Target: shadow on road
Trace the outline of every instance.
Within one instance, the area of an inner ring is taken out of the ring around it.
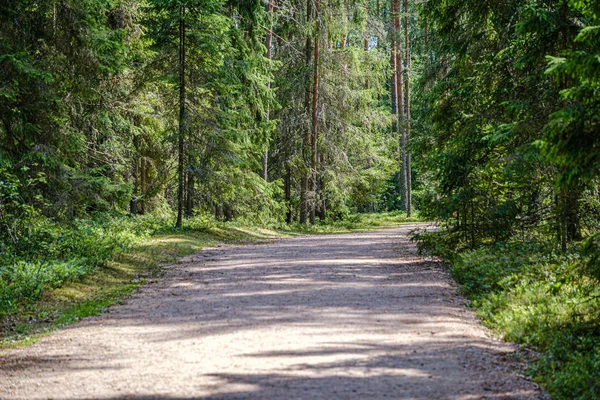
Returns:
[[[109,399],[426,399],[538,399],[534,386],[514,374],[508,346],[489,339],[470,313],[439,265],[414,257],[414,249],[405,235],[409,227],[361,234],[301,237],[262,245],[232,246],[211,249],[187,258],[169,270],[165,278],[134,295],[124,306],[116,307],[109,314],[66,329],[31,350],[14,351],[0,360],[0,381],[7,376],[10,387],[5,397],[0,385],[0,398]],[[32,383],[39,386],[32,391],[25,386]]]

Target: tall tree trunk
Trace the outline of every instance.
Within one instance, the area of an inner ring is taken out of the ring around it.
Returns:
[[[365,29],[363,33],[364,37],[364,41],[363,48],[366,54],[369,50],[369,33],[368,24],[365,24]],[[365,10],[368,21],[369,12],[369,9],[368,0],[365,0]],[[366,79],[366,89],[370,89],[370,76],[371,75],[367,74]],[[369,70],[368,57],[365,57],[365,66],[367,71]]]
[[[318,215],[321,221],[325,220],[326,216],[327,206],[327,200],[324,195],[325,181],[323,176],[321,173],[318,180],[318,184],[320,195],[320,200],[318,212]],[[323,171],[324,158],[323,160],[323,154],[319,154],[319,165]]]
[[[144,195],[146,193],[148,184],[147,182],[148,178],[146,157],[141,153],[140,161],[140,174],[141,182],[138,203],[138,212],[142,214],[146,213],[145,212]],[[141,152],[141,148],[140,151]]]
[[[397,115],[398,121],[398,128],[401,132],[400,143],[400,158],[401,162],[400,181],[400,196],[402,200],[403,207],[406,211],[406,195],[407,190],[406,171],[406,130],[404,124],[404,106],[403,73],[403,63],[402,44],[400,34],[401,30],[400,23],[400,17],[401,9],[400,0],[394,0],[394,6],[393,21],[395,40],[396,67],[397,83],[398,111]]]
[[[269,0],[268,8],[269,18],[269,28],[266,37],[265,44],[267,49],[266,58],[271,61],[272,58],[272,40],[273,36],[272,32],[273,28],[273,20],[274,0]],[[264,152],[263,157],[263,165],[262,175],[264,180],[267,181],[268,179],[268,153],[269,155],[268,142],[267,147]],[[270,121],[270,104],[268,104],[266,112],[266,122]],[[271,88],[271,84],[270,80],[267,84],[267,88],[270,89]]]
[[[408,0],[404,0],[405,26],[404,25],[405,43],[405,61],[406,65],[405,74],[406,78],[405,85],[405,100],[406,104],[405,123],[406,140],[405,144],[406,162],[406,175],[405,179],[406,183],[406,189],[405,193],[406,199],[406,208],[407,216],[410,217],[412,213],[412,185],[411,156],[410,147],[411,125],[411,108],[410,85],[411,54],[410,51],[409,24],[409,7]]]
[[[346,47],[348,36],[348,27],[347,25],[349,20],[348,15],[349,15],[348,2],[349,1],[345,0],[343,2],[343,14],[344,26],[341,40],[340,45],[341,49],[344,49]]]
[[[369,7],[368,0],[365,0],[365,11],[366,15],[367,23],[365,26],[365,28],[363,40],[364,41],[363,46],[365,51],[369,51],[369,42],[368,27]]]
[[[390,3],[392,18],[391,37],[390,54],[390,60],[392,73],[391,78],[391,105],[392,109],[391,111],[393,115],[398,115],[397,93],[398,94],[397,90],[398,86],[397,87],[396,50],[396,36],[395,31],[393,25],[393,20],[395,12],[395,4],[396,0],[391,0]],[[394,117],[392,129],[394,134],[398,131],[398,124],[397,117]]]
[[[287,209],[286,222],[291,225],[292,221],[293,215],[291,203],[291,188],[292,184],[291,179],[291,169],[289,165],[290,164],[286,164],[286,172],[284,182],[284,186],[285,198]]]
[[[309,188],[311,151],[311,129],[306,129],[303,140],[303,160],[304,162],[301,181],[300,221],[301,224],[305,224],[308,219],[309,204],[310,200]],[[305,51],[306,78],[305,91],[305,104],[304,104],[307,115],[310,115],[310,73],[311,55],[312,45],[311,34],[307,32]],[[311,2],[313,0],[307,0],[306,19],[307,24],[310,23],[312,11]]]
[[[376,5],[376,19],[378,22],[381,16],[380,1],[380,0],[377,0]],[[379,29],[377,32],[377,41],[376,45],[379,50],[380,47],[381,36],[380,34]]]
[[[394,25],[394,20],[396,13],[396,0],[390,0],[390,41],[391,39],[390,48],[391,68],[392,72],[391,81],[391,104],[392,108],[391,112],[393,116],[392,131],[393,136],[396,136],[399,128],[398,125],[398,86],[397,82],[398,78],[396,65],[397,61],[396,53],[397,49],[396,42],[396,31]],[[398,180],[398,197],[402,190],[402,179],[400,173],[397,174]],[[402,150],[401,143],[399,140],[398,153],[398,160],[400,164],[402,162],[401,155]]]
[[[133,215],[137,215],[137,207],[139,195],[139,170],[140,148],[140,135],[135,135],[133,141],[135,149],[135,153],[133,171],[133,176],[134,186],[132,196],[130,203],[130,213]]]
[[[179,42],[179,104],[180,108],[179,113],[178,151],[178,193],[177,216],[176,227],[181,227],[182,225],[184,202],[184,138],[186,131],[186,104],[185,69],[185,6],[180,6]]]
[[[310,223],[315,224],[316,201],[317,183],[317,152],[318,130],[318,108],[319,86],[319,70],[318,66],[319,62],[319,41],[320,27],[319,14],[320,0],[315,0],[315,17],[316,25],[314,45],[313,75],[313,87],[312,104],[311,145],[312,149],[311,158],[311,188],[312,196],[310,206]]]

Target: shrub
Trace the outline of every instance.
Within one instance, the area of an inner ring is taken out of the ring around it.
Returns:
[[[133,217],[128,215],[115,213],[94,214],[88,219],[77,219],[68,224],[60,223],[32,212],[26,215],[28,226],[14,231],[15,241],[2,240],[3,253],[0,257],[0,317],[13,311],[20,306],[32,305],[46,288],[60,286],[66,282],[79,280],[96,269],[105,265],[116,253],[125,252],[143,238],[158,231],[172,226],[172,219],[150,215]]]

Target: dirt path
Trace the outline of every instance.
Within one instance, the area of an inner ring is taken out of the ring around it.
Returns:
[[[457,294],[447,275],[434,265],[417,258],[405,235],[414,225],[375,232],[343,235],[301,237],[259,245],[225,246],[206,250],[170,267],[165,277],[143,288],[123,305],[113,308],[110,313],[60,331],[30,347],[12,350],[0,360],[0,399],[394,399],[539,399],[534,385],[517,376],[509,357],[511,346],[489,338]]]

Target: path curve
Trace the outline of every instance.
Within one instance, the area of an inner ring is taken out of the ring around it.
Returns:
[[[0,399],[291,399],[455,399],[540,399],[534,384],[518,376],[509,355],[514,347],[490,338],[456,292],[454,284],[440,267],[417,257],[406,235],[415,225],[406,225],[398,228],[344,235],[307,236],[254,245],[214,247],[188,257],[168,268],[165,276],[146,286],[111,312],[56,332],[30,347],[12,350],[0,360]]]

